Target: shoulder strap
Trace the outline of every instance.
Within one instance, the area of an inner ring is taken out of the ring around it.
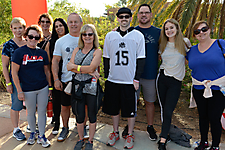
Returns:
[[[221,50],[224,57],[225,57],[223,53],[223,49],[219,41],[219,39],[217,39],[217,42]]]
[[[84,60],[94,48],[92,48],[83,58],[80,64],[78,65],[82,65],[82,64]],[[76,73],[71,76],[75,79],[75,77],[77,73]]]
[[[217,39],[217,42],[219,46],[221,49],[222,51],[222,47],[219,41],[219,39]]]

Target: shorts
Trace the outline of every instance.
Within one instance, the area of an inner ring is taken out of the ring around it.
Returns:
[[[65,87],[66,89],[67,84],[63,82],[62,81],[63,87],[63,91],[61,91],[61,105],[64,106],[71,106],[71,95],[66,94],[64,91]]]
[[[115,83],[108,81],[106,81],[105,84],[105,91],[103,107],[103,112],[110,115],[114,116],[119,115],[120,109],[121,111],[121,116],[129,118],[130,117],[135,117],[137,109],[137,98],[135,89],[133,84],[121,84]]]
[[[154,79],[145,79],[141,78],[139,84],[139,89],[137,91],[138,99],[140,95],[140,88],[142,88],[142,90],[143,96],[145,101],[150,102],[155,102],[156,100],[156,80]]]
[[[23,108],[23,101],[19,100],[18,97],[17,89],[16,88],[13,81],[11,81],[12,83],[13,89],[13,93],[11,94],[12,104],[11,109],[15,111],[21,111]]]

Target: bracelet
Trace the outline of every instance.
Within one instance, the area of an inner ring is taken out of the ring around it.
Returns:
[[[18,94],[22,93],[24,92],[20,92]]]
[[[53,90],[53,87],[49,87],[49,90]]]
[[[134,79],[133,81],[137,83],[139,83],[139,81]]]
[[[56,79],[55,81],[54,79],[54,82],[58,80],[60,79]]]
[[[80,71],[81,65],[78,65],[77,70],[79,73]]]
[[[10,82],[5,84],[7,85],[6,86],[12,85],[12,83]]]

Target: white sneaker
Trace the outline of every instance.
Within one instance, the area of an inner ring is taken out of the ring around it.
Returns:
[[[38,144],[42,144],[42,148],[43,146],[45,148],[50,146],[51,145],[49,140],[44,136],[46,135],[41,136],[43,137],[38,136],[37,142]]]

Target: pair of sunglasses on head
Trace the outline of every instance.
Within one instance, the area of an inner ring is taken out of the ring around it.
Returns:
[[[194,30],[194,34],[196,35],[200,34],[201,30],[203,32],[207,32],[209,28],[208,26],[204,26],[206,27],[201,27],[203,28],[199,29]]]

